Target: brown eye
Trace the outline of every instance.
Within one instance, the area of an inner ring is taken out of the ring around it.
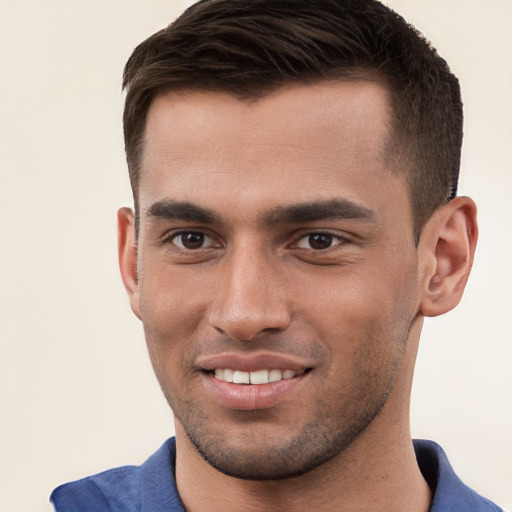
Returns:
[[[189,250],[193,250],[211,246],[213,242],[212,239],[203,233],[199,232],[183,232],[175,235],[172,240],[174,244],[183,249]]]
[[[318,233],[316,234],[312,234],[308,236],[308,241],[309,245],[312,249],[319,250],[327,249],[332,245],[333,239],[332,235]]]
[[[315,232],[317,233],[311,233],[304,236],[298,241],[297,246],[302,249],[306,249],[318,251],[325,250],[337,245],[341,244],[347,241],[343,238],[329,233]]]

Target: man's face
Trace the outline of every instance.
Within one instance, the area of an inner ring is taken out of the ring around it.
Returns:
[[[418,310],[418,266],[406,180],[386,167],[385,151],[390,116],[387,92],[381,85],[361,82],[334,82],[283,89],[252,103],[220,93],[170,93],[156,98],[149,111],[140,185],[140,229],[138,245],[138,284],[131,304],[143,322],[151,360],[161,386],[175,414],[178,428],[212,466],[227,474],[245,478],[262,479],[286,477],[312,469],[341,453],[389,408],[388,416],[395,414],[390,398],[399,393],[394,403],[407,400],[408,384],[402,383],[409,364],[406,347]]]

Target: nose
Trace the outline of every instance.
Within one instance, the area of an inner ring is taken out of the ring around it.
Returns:
[[[219,283],[214,302],[211,306],[208,319],[211,326],[235,341],[248,341],[256,339],[262,334],[271,331],[283,331],[289,326],[291,317],[286,298],[286,291],[284,287],[283,277],[275,262],[271,262],[269,257],[248,247],[233,252],[220,263]]]

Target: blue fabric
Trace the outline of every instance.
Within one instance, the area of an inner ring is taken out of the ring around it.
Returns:
[[[185,512],[177,490],[174,477],[176,448],[174,438],[169,438],[162,447],[141,466],[127,466],[107,471],[78,481],[65,484],[54,490],[50,498],[57,512]],[[432,441],[415,440],[414,445],[419,466],[434,494],[430,512],[503,512],[502,509],[469,488],[456,476],[442,448]]]
[[[96,475],[60,486],[54,490],[50,498],[57,512],[185,512],[175,484],[175,461],[176,451],[174,438],[169,438],[159,450],[140,466],[126,466],[106,471]]]
[[[433,496],[430,512],[503,512],[503,509],[484,498],[468,487],[460,480],[453,470],[443,449],[437,444],[431,441],[415,440],[414,446],[419,467],[432,490]]]

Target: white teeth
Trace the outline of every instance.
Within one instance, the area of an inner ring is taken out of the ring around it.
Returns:
[[[270,383],[293,378],[298,375],[301,375],[305,372],[296,372],[292,370],[284,370],[284,371],[277,369],[265,370],[267,369],[250,372],[228,369],[215,369],[214,373],[215,377],[221,380],[238,384],[249,384],[258,385]]]
[[[276,382],[282,380],[283,376],[282,370],[274,369],[269,371],[268,381],[271,382]]]
[[[250,382],[250,376],[249,372],[242,371],[236,370],[233,375],[233,383],[240,384],[249,384]]]
[[[265,384],[269,382],[269,374],[268,370],[262,370],[258,371],[250,372],[250,383],[253,384]]]

